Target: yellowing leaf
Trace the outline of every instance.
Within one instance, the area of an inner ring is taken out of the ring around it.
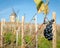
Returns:
[[[44,3],[43,3],[40,8],[41,8],[42,12],[43,11],[45,7]]]
[[[41,13],[43,11],[40,9],[39,8],[38,13]]]
[[[48,14],[49,11],[48,6],[49,5],[45,5],[44,14]]]
[[[44,11],[45,6],[44,3],[43,3],[40,8],[39,7],[38,13],[42,13],[40,12]]]
[[[37,4],[35,5],[39,5],[39,3],[43,0],[35,0],[33,1]]]

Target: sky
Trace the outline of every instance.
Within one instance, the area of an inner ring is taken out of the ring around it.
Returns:
[[[25,16],[25,22],[29,22],[33,16],[37,11],[36,5],[34,1],[35,0],[0,0],[0,22],[2,18],[5,18],[8,23],[10,20],[10,16],[12,12],[12,9],[13,7],[16,13],[18,17],[19,15],[20,22],[22,20],[22,16]],[[49,0],[49,12],[47,16],[50,21],[52,18],[52,12],[56,12],[56,23],[59,24],[60,24],[60,0]],[[37,14],[37,22],[41,24],[42,22],[43,24],[44,17],[43,13],[39,13],[41,14]],[[42,0],[45,2],[47,0]],[[35,21],[30,21],[33,22]],[[18,11],[19,11],[19,12],[18,13]]]

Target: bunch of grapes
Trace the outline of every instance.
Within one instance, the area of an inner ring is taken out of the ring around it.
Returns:
[[[49,24],[47,24],[45,29],[44,30],[44,34],[45,38],[49,39],[47,40],[52,40],[53,39],[53,35],[52,30],[53,30],[52,25],[54,21],[55,20],[51,20],[50,22],[49,20]]]

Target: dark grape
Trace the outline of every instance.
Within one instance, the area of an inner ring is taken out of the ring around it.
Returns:
[[[44,35],[46,39],[51,40],[53,39],[53,36],[52,29],[53,31],[52,27],[52,23],[55,21],[53,20],[52,20],[48,23],[50,24],[47,24],[45,29],[44,30]]]

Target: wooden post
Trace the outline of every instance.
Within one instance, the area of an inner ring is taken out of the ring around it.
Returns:
[[[2,46],[2,36],[3,28],[2,19],[1,21],[1,48],[2,48],[3,44]]]
[[[18,36],[20,29],[20,27],[19,27],[16,32],[16,47],[18,47]]]
[[[52,46],[53,44],[53,48],[56,48],[56,13],[54,11],[52,15],[53,15],[53,17],[54,21],[55,20],[53,24],[53,39],[52,44],[53,42]]]
[[[30,34],[31,36],[32,28],[32,24],[31,22],[29,26],[30,28]]]
[[[18,48],[18,37],[20,29],[19,22],[19,16],[18,16],[16,21],[17,25],[18,29],[17,27],[16,34],[16,47]]]
[[[37,16],[35,16],[35,32],[37,32]],[[37,33],[36,36],[36,48],[38,48],[38,42]]]
[[[24,45],[24,16],[22,16],[22,43],[21,48],[25,48]]]
[[[18,47],[18,29],[16,32],[16,47]]]
[[[5,23],[5,19],[1,19],[1,48],[3,47],[3,26]]]
[[[16,31],[16,47],[18,48],[18,40],[20,28],[19,23],[19,15],[16,21],[17,25],[17,27],[18,27]]]

